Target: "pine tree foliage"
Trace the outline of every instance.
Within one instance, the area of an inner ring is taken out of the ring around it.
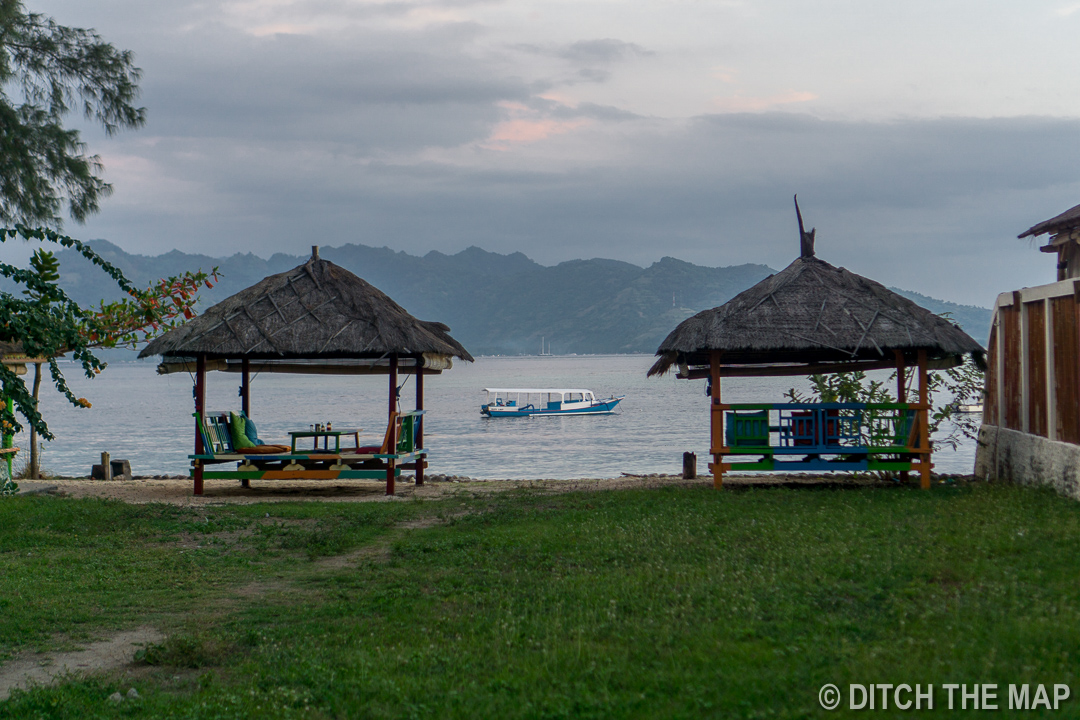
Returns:
[[[98,176],[102,168],[99,157],[88,154],[77,130],[64,127],[64,119],[74,110],[100,125],[110,135],[124,128],[137,128],[145,123],[145,108],[136,107],[140,70],[134,66],[131,52],[118,50],[91,30],[63,26],[43,15],[27,12],[20,0],[0,0],[0,156],[5,171],[0,175],[0,222],[61,227],[64,208],[79,223],[98,210],[100,200],[111,193],[112,187]]]
[[[41,14],[27,12],[20,0],[0,0],[0,226],[0,243],[16,239],[73,249],[83,255],[127,294],[121,301],[84,308],[64,292],[58,261],[53,252],[39,247],[26,268],[0,261],[0,277],[23,289],[19,292],[0,291],[0,341],[30,357],[46,361],[54,387],[76,406],[90,407],[88,400],[74,396],[56,360],[67,353],[90,378],[106,367],[92,352],[96,348],[134,344],[194,316],[195,293],[216,279],[216,273],[188,272],[152,283],[147,289],[137,288],[118,270],[83,242],[59,233],[64,210],[78,222],[99,209],[99,201],[112,190],[100,177],[100,158],[88,154],[78,132],[63,125],[73,111],[102,126],[107,134],[144,125],[145,109],[135,106],[140,75],[130,52],[118,50],[91,30],[66,27]],[[0,364],[0,396],[14,401],[15,413],[0,402],[0,424],[6,433],[21,431],[20,416],[45,440],[53,437],[37,408],[37,398],[9,366]]]

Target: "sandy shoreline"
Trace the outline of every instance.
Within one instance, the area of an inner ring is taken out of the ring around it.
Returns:
[[[381,502],[417,498],[436,499],[460,493],[497,492],[521,488],[537,489],[549,492],[595,491],[676,486],[711,486],[711,478],[685,480],[675,474],[567,480],[540,479],[524,480],[430,479],[418,487],[409,479],[398,480],[394,497],[385,495],[385,482],[372,480],[328,480],[253,481],[250,489],[245,489],[235,480],[205,480],[203,496],[194,496],[191,479],[152,477],[110,481],[92,480],[85,478],[58,478],[39,481],[55,488],[53,494],[69,497],[111,499],[134,504],[161,503],[184,506],[310,501],[355,502]],[[736,489],[758,486],[838,486],[849,487],[896,486],[895,482],[838,475],[733,475],[725,478],[725,488]]]

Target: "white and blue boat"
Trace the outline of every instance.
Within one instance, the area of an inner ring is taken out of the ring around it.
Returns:
[[[481,407],[481,414],[488,417],[513,417],[563,415],[585,415],[610,414],[625,396],[612,396],[607,399],[598,399],[590,389],[485,388],[486,402]]]

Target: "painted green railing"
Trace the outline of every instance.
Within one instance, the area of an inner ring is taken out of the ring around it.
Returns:
[[[917,406],[905,403],[773,403],[769,404],[732,404],[723,406],[724,447],[713,449],[713,454],[731,456],[762,456],[757,460],[725,462],[733,469],[750,470],[911,470],[912,456],[926,452],[919,447],[919,434],[916,430]]]

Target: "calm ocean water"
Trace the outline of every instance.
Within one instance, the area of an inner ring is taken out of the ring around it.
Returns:
[[[671,377],[646,379],[652,356],[620,355],[614,356],[522,357],[479,358],[474,364],[460,363],[442,375],[425,378],[425,444],[431,452],[429,472],[489,479],[618,477],[622,473],[679,473],[683,451],[698,452],[699,471],[705,472],[708,443],[708,406],[703,381],[678,381]],[[43,467],[57,475],[86,475],[104,450],[115,459],[127,458],[135,474],[186,474],[193,443],[192,379],[188,374],[156,375],[156,363],[116,362],[91,382],[72,365],[63,366],[74,393],[93,402],[93,409],[74,409],[45,381],[42,388],[41,408],[57,440],[43,446]],[[365,427],[362,437],[377,445],[385,429],[387,378],[262,374],[252,382],[252,415],[264,440],[287,442],[287,432],[329,420],[339,427]],[[598,396],[627,395],[615,414],[606,416],[493,419],[480,417],[483,387],[574,387],[592,389]],[[799,378],[727,379],[723,387],[724,399],[733,402],[782,402],[785,389],[806,384]],[[206,399],[211,410],[239,410],[239,375],[210,372]],[[934,455],[938,472],[971,473],[974,459],[974,442],[955,450],[944,449]],[[408,379],[401,393],[404,408],[414,407],[414,380]],[[15,441],[26,449],[25,435]]]

